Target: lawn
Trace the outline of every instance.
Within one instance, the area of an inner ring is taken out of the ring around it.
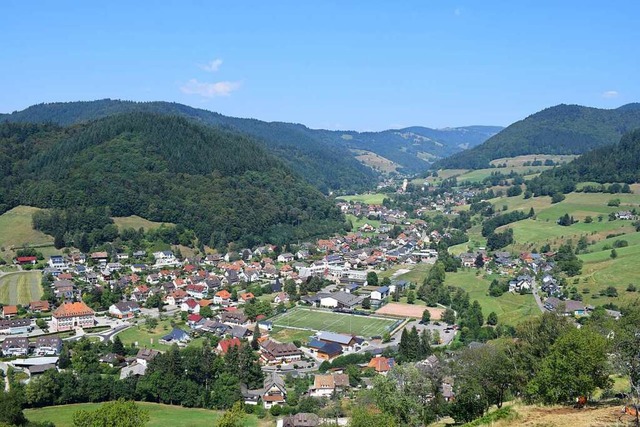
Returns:
[[[339,199],[349,201],[359,202],[367,204],[377,205],[381,205],[383,200],[387,195],[383,193],[367,193],[365,194],[357,195],[341,196],[337,198]]]
[[[118,334],[120,338],[125,345],[129,345],[136,342],[138,347],[144,347],[159,350],[166,350],[171,347],[168,345],[158,343],[162,337],[170,333],[172,329],[171,322],[176,322],[176,319],[169,319],[161,320],[156,328],[148,330],[144,324],[144,319],[139,319],[139,325],[135,325],[124,331]],[[189,346],[194,346],[201,345],[202,338],[190,341]],[[188,329],[183,326],[177,325],[178,328],[185,329]]]
[[[53,243],[53,237],[47,235],[39,231],[33,229],[32,222],[32,215],[41,209],[27,206],[18,206],[0,215],[0,246],[6,249],[14,246],[37,245],[49,243]]]
[[[18,304],[27,305],[32,301],[39,300],[42,294],[41,283],[41,273],[37,271],[31,271],[29,272],[24,272],[10,273],[0,277],[0,303],[10,305],[14,305]]]
[[[491,312],[495,312],[498,316],[500,323],[509,324],[514,325],[541,313],[532,295],[523,295],[506,293],[499,297],[492,297],[488,295],[488,287],[493,277],[484,277],[482,274],[477,276],[475,269],[462,269],[455,273],[446,273],[445,284],[461,288],[468,292],[471,301],[477,300],[480,303],[485,317]]]
[[[282,342],[294,342],[292,341],[308,342],[313,332],[307,330],[293,329],[289,329],[285,327],[278,327],[276,326],[270,331],[269,336],[275,340]]]
[[[150,230],[158,228],[163,225],[163,223],[150,221],[135,215],[134,216],[122,217],[114,217],[113,220],[119,230],[127,228],[132,228],[136,230],[140,228],[144,228],[146,230]],[[169,223],[165,223],[164,226],[173,226],[174,224]]]
[[[148,427],[162,427],[166,426],[179,427],[213,426],[215,421],[221,416],[222,411],[215,411],[203,409],[187,408],[176,406],[144,402],[138,402],[138,405],[149,411],[150,420],[147,424]],[[77,404],[47,407],[35,409],[26,409],[24,412],[26,417],[31,421],[39,422],[50,421],[54,423],[57,427],[69,427],[73,426],[73,413],[79,410],[95,410],[102,404],[96,403],[87,403],[85,404]],[[244,421],[243,425],[247,427],[256,427],[260,425],[257,417],[248,414]]]
[[[377,220],[370,220],[365,217],[361,219],[359,219],[355,216],[351,214],[347,214],[346,216],[347,220],[350,220],[353,226],[353,230],[354,232],[359,230],[359,228],[366,224],[368,224],[376,228],[380,227],[381,221]],[[367,234],[369,233],[364,233]]]
[[[273,319],[273,325],[282,328],[293,328],[306,329],[312,331],[326,331],[347,334],[353,334],[365,337],[380,336],[396,323],[396,320],[384,318],[353,315],[338,313],[316,309],[296,308],[280,315]]]

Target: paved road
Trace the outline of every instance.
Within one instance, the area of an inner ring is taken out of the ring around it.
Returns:
[[[546,310],[540,296],[538,291],[537,282],[534,280],[532,284],[532,292],[537,305],[538,305],[539,309],[544,313]]]

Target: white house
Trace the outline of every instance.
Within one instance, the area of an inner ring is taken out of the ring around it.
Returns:
[[[372,291],[370,296],[372,300],[377,300],[379,301],[384,299],[384,298],[388,297],[390,291],[388,286],[382,286],[373,291]]]
[[[68,265],[62,255],[52,255],[49,260],[48,264],[51,268],[58,269],[64,271],[68,269]]]
[[[155,261],[155,267],[178,266],[180,263],[175,256],[172,251],[160,251],[158,252],[154,252],[153,254]]]

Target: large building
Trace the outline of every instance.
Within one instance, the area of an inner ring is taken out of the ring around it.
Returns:
[[[95,318],[94,311],[83,302],[65,302],[53,312],[52,319],[52,327],[53,331],[64,331],[71,330],[77,327],[93,327],[95,323]]]

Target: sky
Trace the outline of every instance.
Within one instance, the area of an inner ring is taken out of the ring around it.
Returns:
[[[0,112],[10,113],[37,103],[102,99],[178,102],[232,116],[301,123],[313,128],[353,130],[379,130],[417,125],[437,128],[470,125],[507,125],[547,107],[563,103],[609,108],[640,101],[640,58],[638,54],[640,1],[495,1],[491,0],[353,1],[113,1],[105,2],[4,0],[0,2]]]

